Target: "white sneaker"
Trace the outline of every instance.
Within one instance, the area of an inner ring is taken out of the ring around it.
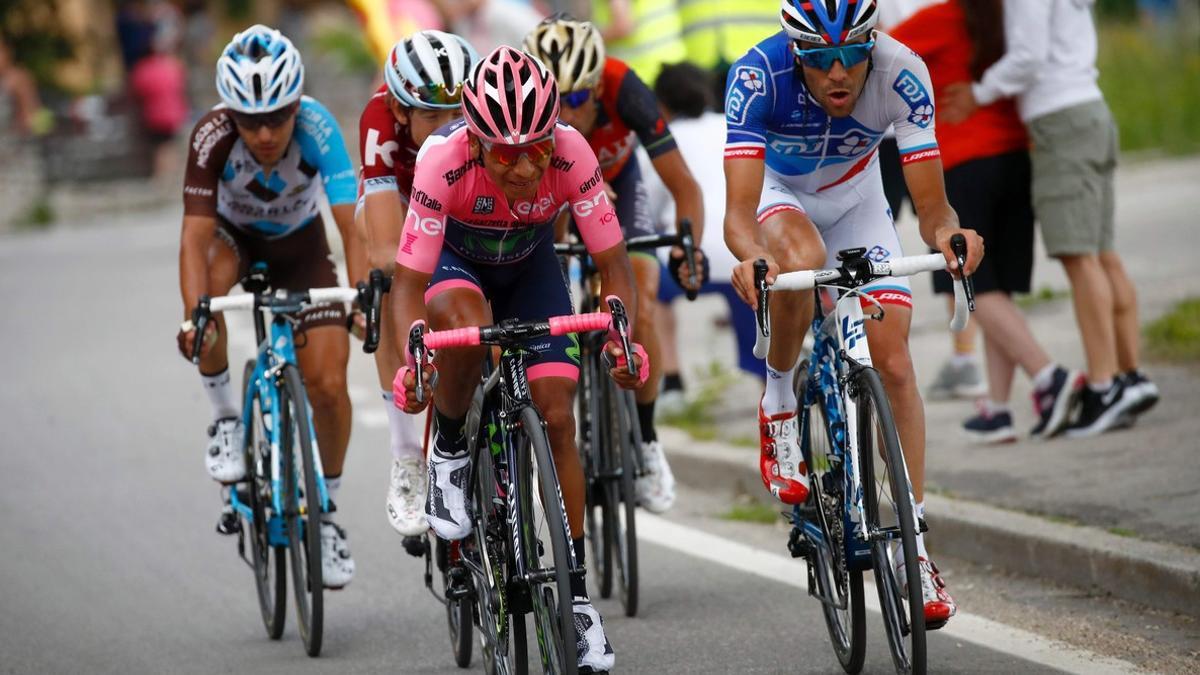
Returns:
[[[574,619],[577,641],[577,661],[580,671],[596,673],[607,672],[613,668],[615,657],[613,649],[605,634],[601,617],[590,601],[576,599],[573,604]]]
[[[445,457],[435,450],[430,452],[428,466],[428,497],[425,501],[425,513],[428,524],[440,538],[450,541],[456,541],[464,538],[470,533],[471,527],[466,490],[470,472],[470,456],[465,454],[458,457]]]
[[[210,438],[205,457],[205,465],[208,472],[213,479],[222,483],[234,483],[240,481],[245,477],[246,471],[243,443],[243,427],[240,419],[231,417],[218,420],[206,430]]]
[[[390,483],[387,498],[387,513],[389,522],[396,531],[405,536],[414,536],[422,534],[428,529],[423,507],[427,496],[424,461],[420,458],[414,457],[393,460]]]
[[[345,530],[331,521],[323,520],[320,528],[322,559],[322,572],[324,586],[329,589],[340,589],[347,585],[353,578],[355,570],[355,563],[351,556],[348,546]]]
[[[637,479],[636,485],[639,503],[651,513],[661,514],[670,509],[675,501],[675,481],[660,441],[642,443],[642,451],[645,474]]]

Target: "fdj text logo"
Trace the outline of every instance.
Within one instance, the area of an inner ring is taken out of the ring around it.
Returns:
[[[864,319],[859,319],[851,323],[850,317],[843,317],[841,325],[843,342],[847,350],[852,350],[860,339],[865,339]]]

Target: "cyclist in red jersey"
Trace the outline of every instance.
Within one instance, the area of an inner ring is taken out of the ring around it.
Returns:
[[[633,276],[612,204],[607,197],[593,153],[579,132],[558,121],[558,92],[553,77],[535,58],[511,48],[499,47],[475,67],[462,92],[465,123],[441,130],[426,140],[419,156],[410,206],[397,256],[391,301],[398,348],[403,350],[410,325],[428,316],[431,327],[438,330],[495,323],[509,318],[530,320],[571,313],[569,293],[553,248],[555,220],[569,207],[608,292],[623,299],[632,319],[638,315]],[[538,356],[528,370],[531,396],[545,420],[580,572],[571,573],[580,672],[608,672],[615,658],[599,617],[588,596],[582,572],[585,549],[583,542],[584,478],[575,441],[574,398],[578,375],[579,349],[567,336],[534,340],[525,348]],[[467,413],[487,348],[445,350],[436,356],[437,386],[433,399],[437,431],[429,456],[430,497],[425,506],[430,525],[443,539],[460,540],[470,532],[469,456],[464,431]],[[649,367],[642,347],[635,346],[635,376],[624,369],[626,355],[611,341],[605,349],[618,365],[610,374],[622,387],[633,388],[645,383]],[[426,406],[415,399],[416,374],[407,365],[398,372],[393,386],[397,404],[413,414]],[[419,366],[423,381],[433,385],[433,366]]]
[[[639,141],[677,205],[677,220],[690,219],[696,241],[701,241],[704,219],[702,194],[677,147],[653,93],[623,61],[606,57],[603,40],[593,24],[558,15],[541,22],[525,39],[524,49],[544,63],[555,74],[561,93],[561,119],[584,135],[595,153],[609,194],[613,198],[625,238],[657,233],[639,167],[633,156]],[[633,336],[645,345],[651,364],[650,384],[636,393],[646,475],[638,479],[639,502],[651,512],[662,513],[674,503],[674,480],[654,427],[654,408],[658,393],[658,342],[653,314],[660,276],[658,260],[651,254],[636,252],[630,254],[637,283],[640,310]],[[681,248],[671,251],[670,266],[676,279],[687,287]],[[696,290],[707,276],[707,264],[702,252],[697,248],[696,261],[702,271]]]
[[[478,57],[473,48],[460,36],[429,29],[414,34],[395,44],[384,65],[384,82],[371,98],[360,117],[360,149],[362,168],[355,222],[368,250],[369,265],[391,275],[410,196],[418,149],[435,130],[461,117],[461,86]],[[405,414],[394,405],[390,380],[404,362],[392,346],[389,303],[383,303],[380,346],[375,359],[388,418],[393,461],[386,505],[389,523],[403,536],[421,535],[428,528],[422,508],[426,497],[425,464],[422,452],[422,426],[419,419]]]

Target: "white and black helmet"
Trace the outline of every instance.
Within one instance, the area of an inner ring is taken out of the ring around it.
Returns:
[[[426,30],[415,33],[395,44],[388,57],[384,67],[385,81],[390,94],[407,107],[427,109],[447,109],[460,107],[462,86],[478,56],[472,46],[460,36],[436,30]]]
[[[217,62],[216,75],[216,88],[221,99],[228,108],[241,113],[254,114],[276,111],[300,99],[303,87],[304,69],[299,52],[290,41],[277,30],[259,24],[237,33],[223,51]]]
[[[604,44],[600,33],[591,22],[574,20],[568,16],[559,14],[545,19],[531,30],[524,40],[523,49],[543,63],[555,76],[560,92],[572,92],[592,88],[598,83],[602,75],[606,57]]]
[[[832,46],[836,46],[869,32],[878,23],[878,8],[875,0],[781,0],[781,25],[792,39]]]

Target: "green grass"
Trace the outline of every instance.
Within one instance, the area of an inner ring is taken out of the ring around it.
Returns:
[[[1121,537],[1130,538],[1136,538],[1137,534],[1135,531],[1127,528],[1114,526],[1107,529],[1110,533]]]
[[[1028,310],[1042,305],[1059,301],[1070,297],[1070,291],[1063,289],[1054,289],[1048,286],[1042,286],[1029,294],[1018,295],[1015,299],[1015,303],[1023,310]]]
[[[765,524],[774,524],[782,519],[781,512],[776,508],[756,502],[734,504],[729,510],[719,516],[723,519],[732,521]]]
[[[53,224],[56,220],[56,216],[48,198],[42,196],[32,204],[28,211],[21,215],[16,222],[16,226],[21,229],[32,230],[38,230],[43,229]]]
[[[679,428],[698,440],[709,441],[719,438],[719,429],[713,421],[713,409],[720,403],[722,396],[735,379],[735,375],[718,362],[713,361],[706,371],[697,372],[697,379],[699,384],[697,393],[679,413],[662,416],[661,423]],[[757,448],[757,438],[750,445]]]
[[[364,33],[356,28],[337,26],[329,26],[315,37],[315,43],[318,50],[335,58],[343,70],[350,73],[370,74],[376,72],[379,66],[366,41]]]
[[[1100,25],[1098,58],[1099,82],[1118,125],[1122,151],[1153,151],[1178,155],[1200,151],[1200,44],[1186,37],[1182,29],[1174,34],[1155,35],[1135,22],[1107,21]]]
[[[1191,298],[1178,303],[1169,313],[1144,327],[1145,345],[1148,354],[1154,358],[1173,361],[1200,361],[1200,298]]]

